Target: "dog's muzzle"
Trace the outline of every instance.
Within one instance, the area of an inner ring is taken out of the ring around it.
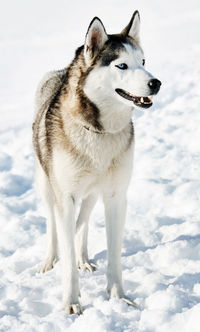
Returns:
[[[135,106],[143,108],[146,108],[144,109],[151,107],[153,103],[152,104],[152,99],[149,97],[141,97],[135,96],[124,90],[118,88],[114,90],[122,97],[133,102]]]
[[[147,109],[153,105],[151,96],[157,94],[160,89],[161,83],[158,79],[152,79],[148,82],[149,92],[149,96],[135,96],[128,92],[122,89],[117,88],[117,89],[114,90],[122,97],[133,102],[135,106]]]

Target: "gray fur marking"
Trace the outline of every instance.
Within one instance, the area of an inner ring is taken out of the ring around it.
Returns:
[[[36,111],[41,110],[48,109],[52,101],[61,87],[63,83],[63,79],[67,72],[67,71],[68,70],[64,69],[63,70],[51,71],[45,74],[38,87],[36,93]]]

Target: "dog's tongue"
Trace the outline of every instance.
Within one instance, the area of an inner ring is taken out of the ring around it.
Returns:
[[[152,100],[148,97],[136,97],[138,102],[142,103],[143,104],[147,104],[152,103]]]
[[[143,97],[145,103],[147,103],[151,102],[151,99],[148,97]]]

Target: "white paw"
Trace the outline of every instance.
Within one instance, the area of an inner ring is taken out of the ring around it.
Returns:
[[[70,304],[64,305],[63,309],[66,313],[70,315],[73,314],[79,315],[82,314],[82,309],[79,303],[75,304]]]
[[[139,309],[138,305],[132,300],[126,296],[125,296],[121,298],[119,298],[130,306],[134,307],[135,309]]]
[[[96,271],[97,267],[98,266],[94,264],[89,262],[84,262],[86,263],[78,263],[78,269],[82,270],[83,271],[87,271],[92,272]]]
[[[116,298],[121,300],[128,304],[128,305],[132,306],[137,309],[139,309],[136,303],[124,294],[123,289],[119,284],[116,283],[111,286],[113,287],[108,287],[107,290],[110,299],[112,298]]]
[[[57,256],[56,258],[55,256],[52,260],[52,258],[48,258],[40,265],[38,269],[38,273],[44,273],[54,268],[55,265],[58,260]]]

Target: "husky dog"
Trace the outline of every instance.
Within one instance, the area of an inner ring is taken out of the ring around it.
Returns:
[[[95,17],[90,24],[85,39],[85,44],[77,49],[74,59],[66,69],[51,72],[46,75],[38,88],[36,96],[36,113],[33,125],[33,142],[36,158],[36,174],[42,197],[46,206],[47,220],[47,237],[48,241],[47,256],[40,270],[42,273],[52,269],[57,259],[57,244],[59,244],[63,287],[63,302],[64,310],[69,314],[80,314],[82,310],[79,301],[80,294],[77,268],[91,271],[95,270],[95,265],[89,262],[87,248],[88,224],[90,214],[99,196],[104,200],[108,253],[107,282],[107,290],[110,298],[117,297],[135,307],[135,303],[125,296],[122,284],[122,274],[120,261],[123,231],[127,206],[126,194],[131,175],[134,143],[134,131],[131,118],[134,108],[146,109],[152,106],[152,96],[159,91],[161,82],[150,74],[145,68],[145,61],[139,38],[140,18],[138,11],[135,11],[129,23],[121,33],[108,35],[100,19]],[[75,209],[81,200],[81,206],[77,222],[75,220]]]

